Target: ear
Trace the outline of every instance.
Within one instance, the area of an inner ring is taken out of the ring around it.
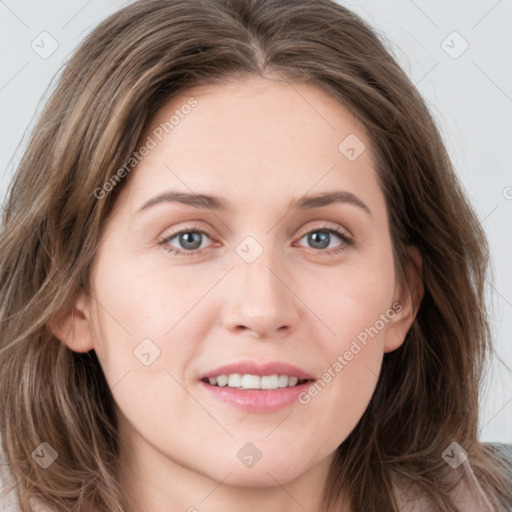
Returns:
[[[82,291],[73,305],[57,314],[49,320],[48,327],[53,334],[70,349],[76,352],[87,352],[94,349],[94,340],[92,326],[90,320],[90,302],[85,291]]]
[[[406,278],[407,282],[405,286],[399,286],[395,296],[392,309],[396,313],[389,323],[386,333],[384,348],[384,352],[392,352],[402,345],[418,311],[422,299],[424,294],[424,288],[422,280],[422,257],[416,246],[408,246],[407,251],[412,261],[409,261],[406,270]]]

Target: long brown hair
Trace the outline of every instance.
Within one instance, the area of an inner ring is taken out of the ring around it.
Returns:
[[[341,487],[347,490],[354,512],[398,510],[392,482],[399,481],[427,495],[443,510],[457,510],[449,492],[454,483],[442,454],[453,440],[466,450],[473,472],[493,507],[500,510],[512,499],[512,483],[504,464],[491,448],[478,441],[478,391],[492,343],[484,299],[484,283],[488,265],[488,250],[485,235],[458,182],[437,127],[422,98],[373,30],[355,14],[330,0],[139,0],[106,19],[88,36],[67,63],[35,129],[11,185],[4,209],[0,246],[0,386],[2,447],[20,492],[22,511],[29,511],[30,497],[42,498],[57,510],[83,512],[93,510],[123,511],[123,503],[116,479],[117,427],[112,396],[94,352],[82,354],[71,351],[53,335],[47,325],[52,318],[71,310],[80,289],[89,290],[89,272],[105,222],[129,176],[121,179],[106,194],[102,188],[131,158],[145,125],[164,102],[188,88],[274,71],[285,81],[314,83],[353,112],[366,128],[372,142],[379,181],[386,198],[397,274],[403,282],[408,262],[407,245],[417,246],[422,257],[424,296],[412,326],[401,348],[385,355],[376,391],[360,422],[337,451],[324,492],[326,510],[337,510]],[[31,454],[44,441],[58,452],[58,462],[43,470]]]

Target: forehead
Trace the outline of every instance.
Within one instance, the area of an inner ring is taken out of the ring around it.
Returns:
[[[164,186],[192,193],[206,190],[214,195],[228,196],[235,201],[261,197],[270,201],[284,199],[288,204],[291,196],[298,197],[310,192],[319,192],[340,186],[359,195],[366,189],[366,195],[377,185],[369,139],[363,125],[340,103],[313,84],[281,82],[260,78],[249,78],[216,85],[193,88],[181,93],[163,105],[147,125],[138,145],[151,147],[130,176],[130,197],[135,200],[163,191]]]

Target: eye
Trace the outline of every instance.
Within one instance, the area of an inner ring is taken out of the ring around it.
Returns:
[[[341,239],[342,243],[339,247],[331,251],[323,251],[329,254],[335,254],[346,250],[355,243],[346,233],[345,233],[338,229],[329,227],[322,227],[310,231],[300,239],[307,238],[307,243],[311,244],[313,249],[322,250],[329,248],[333,239],[332,235],[335,235],[335,238]]]
[[[207,232],[199,229],[190,229],[192,228],[179,231],[168,236],[159,242],[159,244],[164,246],[168,251],[177,255],[180,254],[187,254],[191,255],[200,253],[204,247],[201,247],[202,238],[205,237],[210,238]],[[176,243],[180,244],[183,249],[172,246],[169,246],[170,242],[176,238],[177,239]]]
[[[312,248],[327,255],[332,255],[346,250],[355,243],[347,234],[340,230],[335,228],[325,226],[310,231],[300,239],[307,238],[307,243],[311,244]],[[192,256],[201,253],[205,248],[203,245],[204,237],[211,238],[207,232],[201,229],[187,228],[171,234],[158,242],[160,245],[164,246],[167,251],[176,255],[185,255]],[[339,247],[333,250],[327,251],[333,240],[332,235],[341,240],[342,242]],[[170,244],[175,239],[174,243],[179,245],[179,248]]]

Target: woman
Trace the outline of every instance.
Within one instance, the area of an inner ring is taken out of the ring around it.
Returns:
[[[412,510],[509,510],[512,504],[512,464],[504,446],[478,442],[478,385],[492,346],[482,292],[488,257],[485,236],[457,181],[439,133],[421,97],[371,29],[353,13],[331,1],[153,0],[136,2],[110,17],[89,35],[71,59],[41,117],[14,179],[6,205],[0,242],[2,446],[22,512],[32,505],[75,511],[246,510],[377,511]]]

